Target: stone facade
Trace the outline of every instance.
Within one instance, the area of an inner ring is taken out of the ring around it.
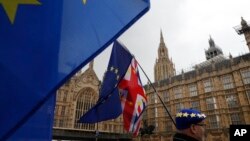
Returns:
[[[250,124],[250,53],[235,57],[230,56],[229,58],[224,57],[222,51],[212,47],[216,47],[214,42],[211,37],[208,45],[219,52],[212,54],[211,48],[205,52],[207,60],[199,64],[195,65],[193,70],[176,75],[174,64],[170,58],[169,60],[168,50],[164,42],[163,36],[161,31],[160,43],[158,51],[158,58],[155,63],[154,70],[155,81],[153,84],[167,107],[173,119],[180,108],[191,108],[198,109],[207,115],[206,123],[207,125],[207,141],[229,141],[229,126],[232,124]],[[98,98],[100,82],[93,69],[93,62],[91,62],[88,69],[84,73],[79,72],[74,76],[57,91],[57,99],[54,120],[54,128],[59,129],[73,129],[83,131],[95,131],[117,133],[125,133],[123,126],[122,117],[112,120],[95,124],[81,124],[77,122],[80,117],[95,104]],[[144,85],[148,99],[148,106],[144,114],[144,119],[148,125],[155,125],[154,135],[146,135],[133,139],[143,141],[171,141],[175,131],[175,127],[166,111],[150,85]],[[250,35],[249,30],[240,30],[245,36],[247,44],[250,50]],[[241,24],[241,28],[244,26],[244,20]]]
[[[60,88],[57,92],[56,105],[54,119],[54,124],[53,128],[60,129],[73,129],[83,131],[94,131],[99,130],[97,131],[101,132],[124,133],[123,126],[123,121],[121,115],[118,119],[102,122],[97,123],[99,124],[87,124],[77,123],[80,117],[91,108],[95,104],[98,99],[99,95],[99,87],[101,83],[95,73],[93,69],[93,62],[91,62],[88,69],[84,73],[79,72],[74,76]]]
[[[250,124],[250,53],[235,57],[230,56],[229,58],[224,57],[220,49],[221,53],[214,55],[206,54],[209,52],[205,52],[207,60],[194,66],[193,70],[179,74],[180,75],[170,76],[164,79],[158,79],[153,84],[167,107],[172,117],[175,118],[176,113],[182,108],[191,108],[200,110],[207,115],[206,121],[207,127],[207,141],[229,141],[229,126],[233,124]],[[144,114],[144,119],[148,125],[154,125],[155,127],[154,134],[150,136],[146,135],[142,136],[139,140],[171,141],[176,130],[173,123],[153,89],[150,85],[144,86],[148,99],[148,106]],[[209,41],[210,46],[215,44],[211,37]],[[249,45],[249,39],[246,34],[247,44]]]

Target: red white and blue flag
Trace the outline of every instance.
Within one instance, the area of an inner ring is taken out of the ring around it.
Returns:
[[[100,91],[100,96],[98,100],[96,105],[87,112],[80,118],[79,122],[86,123],[94,123],[103,121],[117,118],[121,114],[123,113],[124,127],[127,132],[132,132],[134,136],[137,136],[139,132],[141,120],[142,118],[142,114],[146,107],[147,101],[144,90],[142,86],[141,81],[139,75],[138,64],[135,59],[126,48],[117,41],[115,41],[114,44],[111,55],[107,71],[104,78]]]
[[[124,127],[128,132],[132,132],[134,136],[138,135],[141,123],[142,115],[143,112],[146,107],[147,102],[147,98],[146,98],[144,89],[143,89],[139,74],[138,68],[138,64],[134,58],[133,58],[129,67],[125,75],[118,85],[120,92],[121,101],[123,113]]]

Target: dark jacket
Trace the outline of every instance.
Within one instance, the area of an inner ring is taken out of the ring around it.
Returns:
[[[173,138],[173,141],[198,141],[198,140],[192,137],[188,136],[184,134],[178,133],[176,133]]]

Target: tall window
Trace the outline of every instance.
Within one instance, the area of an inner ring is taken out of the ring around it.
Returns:
[[[63,95],[63,102],[66,102],[67,98],[67,94],[65,92]]]
[[[227,95],[225,96],[226,100],[227,103],[229,108],[231,108],[238,107],[238,103],[236,95],[235,94],[233,95]]]
[[[250,84],[250,72],[247,68],[246,70],[241,71],[241,74],[243,79],[243,83],[246,84]]]
[[[65,114],[65,106],[62,106],[61,111],[61,116],[64,116]]]
[[[217,100],[213,97],[209,97],[211,98],[207,98],[206,101],[207,106],[207,110],[213,110],[217,108],[216,101]]]
[[[231,123],[234,125],[241,124],[242,123],[240,118],[240,114],[238,113],[232,113],[231,115],[230,113]]]
[[[200,110],[200,106],[199,101],[192,101],[191,104],[191,108],[193,109]]]
[[[175,89],[174,87],[174,91],[175,99],[183,98],[182,97],[182,91],[181,87],[176,87]]]
[[[58,115],[58,105],[55,105],[54,114],[55,116]]]
[[[223,85],[224,89],[230,89],[234,88],[232,77],[231,75],[226,75],[221,78],[222,80]]]
[[[64,123],[63,119],[60,119],[59,122],[59,127],[63,127]]]
[[[166,131],[172,131],[172,125],[173,125],[172,121],[167,121],[166,126]]]
[[[163,92],[164,101],[167,102],[171,101],[170,100],[169,92],[168,94],[166,90],[165,92]]]
[[[212,90],[212,84],[210,79],[205,80],[203,81],[204,87],[205,94],[207,92],[211,92]]]
[[[56,127],[58,126],[57,123],[58,120],[54,118],[53,126]]]
[[[209,116],[208,119],[210,127],[210,128],[214,129],[215,128],[219,128],[219,116],[217,115],[211,115],[213,116]]]
[[[95,125],[93,124],[81,124],[77,122],[84,113],[85,113],[95,104],[96,100],[94,96],[96,95],[94,90],[90,88],[86,88],[82,90],[79,95],[77,99],[76,106],[75,122],[74,127],[80,129],[86,129],[93,130],[95,129]]]
[[[156,94],[152,93],[153,94],[150,94],[151,103],[157,103],[157,99]]]
[[[197,89],[196,84],[191,84],[187,87],[189,87],[189,92],[191,97],[196,96],[197,96],[198,92],[197,94]]]
[[[57,92],[56,99],[57,101],[61,101],[61,99],[62,91],[60,90],[58,91]]]
[[[177,103],[176,106],[176,113],[180,111],[180,110],[184,108],[183,104],[181,103]]]

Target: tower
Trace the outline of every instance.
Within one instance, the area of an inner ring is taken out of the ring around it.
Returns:
[[[168,50],[164,42],[164,37],[163,39],[162,30],[160,33],[160,42],[158,50],[158,60],[157,58],[155,63],[154,70],[154,74],[155,82],[161,80],[171,77],[175,75],[175,70],[174,65],[172,61],[172,58],[171,60],[169,59]]]
[[[93,70],[94,62],[94,58],[89,64],[89,68]]]
[[[223,54],[222,50],[217,46],[211,36],[210,37],[209,42],[209,46],[208,50],[205,50],[206,59],[208,60],[212,58],[221,54]]]
[[[244,34],[247,46],[248,46],[250,52],[250,24],[246,22],[243,18],[242,16],[241,18],[241,25],[240,25],[236,27],[235,28],[236,31],[239,35]]]

